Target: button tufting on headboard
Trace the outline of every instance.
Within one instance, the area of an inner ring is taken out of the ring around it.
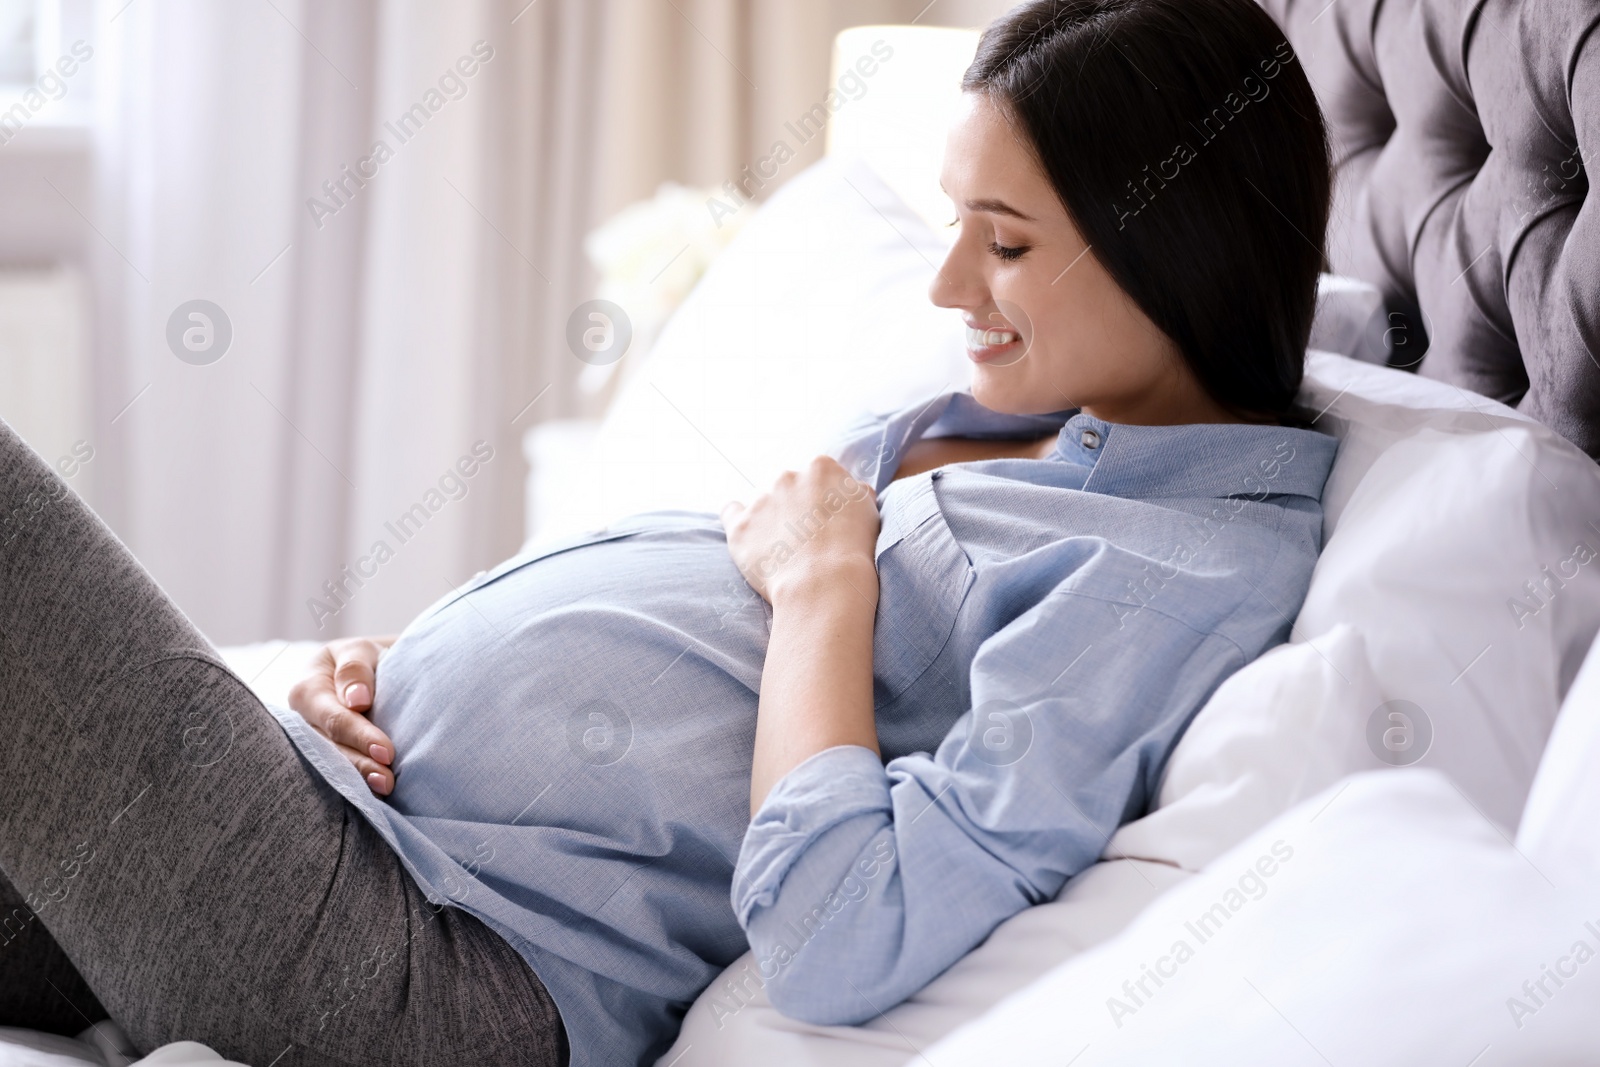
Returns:
[[[1284,29],[1319,94],[1333,137],[1338,186],[1329,250],[1332,270],[1376,283],[1395,307],[1420,306],[1430,345],[1419,372],[1518,406],[1600,458],[1600,207],[1588,194],[1600,133],[1600,0],[1259,0]]]

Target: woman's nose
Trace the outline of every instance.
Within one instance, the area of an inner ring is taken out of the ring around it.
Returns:
[[[959,238],[937,271],[930,285],[929,294],[932,303],[940,307],[974,310],[989,303],[989,294],[978,273],[972,270],[962,243]]]

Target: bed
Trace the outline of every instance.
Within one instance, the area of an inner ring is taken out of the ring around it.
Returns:
[[[1334,126],[1339,208],[1301,407],[1342,445],[1326,494],[1325,549],[1290,641],[1232,677],[1203,709],[1170,758],[1156,807],[1109,839],[1101,861],[1071,881],[1056,900],[1021,913],[919,994],[861,1027],[816,1027],[778,1016],[746,959],[737,962],[695,1002],[662,1066],[1143,1063],[1175,1056],[1194,1063],[1578,1063],[1593,1059],[1592,1019],[1600,1017],[1600,874],[1600,788],[1589,773],[1600,746],[1600,473],[1590,456],[1600,451],[1600,237],[1587,196],[1586,162],[1600,132],[1595,3],[1580,0],[1263,0],[1298,49]],[[630,356],[606,418],[532,439],[532,499],[563,502],[540,513],[530,536],[542,540],[655,506],[715,508],[823,448],[859,411],[892,407],[965,376],[959,321],[926,302],[926,286],[945,247],[947,208],[936,179],[943,127],[977,35],[924,27],[854,27],[835,42],[836,72],[885,41],[894,54],[831,119],[827,159],[785,183],[720,257],[641,360]],[[311,646],[277,642],[224,652],[265,699],[281,703]],[[12,1033],[47,1050],[0,1045],[0,1063],[129,1063],[113,1029],[77,1043]],[[152,1053],[145,1064],[219,1063],[210,1050],[187,1044]]]

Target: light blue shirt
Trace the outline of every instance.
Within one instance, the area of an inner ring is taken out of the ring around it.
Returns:
[[[1116,826],[1146,810],[1175,740],[1222,679],[1285,637],[1304,597],[1320,543],[1320,497],[1337,442],[1312,430],[1240,425],[1132,427],[1069,412],[1045,416],[1000,416],[958,391],[861,425],[833,453],[880,495],[879,600],[874,639],[875,712],[883,759],[853,745],[822,751],[786,775],[751,821],[748,796],[758,691],[772,613],[735,570],[715,515],[661,511],[519,555],[428,609],[380,663],[373,719],[398,747],[396,792],[379,801],[332,746],[286,709],[273,709],[300,750],[385,836],[427,895],[477,915],[521,953],[552,993],[569,1033],[575,1067],[651,1062],[671,1043],[688,1004],[749,947],[771,1000],[788,1015],[828,1024],[868,1020],[916,991],[1022,908],[1051,899],[1071,876],[1095,861]],[[993,460],[949,466],[889,483],[908,446],[923,436],[1036,437],[1056,433],[1056,451],[1044,460]]]

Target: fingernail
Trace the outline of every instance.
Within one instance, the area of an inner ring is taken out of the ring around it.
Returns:
[[[350,708],[359,705],[364,705],[370,702],[370,692],[366,684],[357,682],[348,686],[345,692],[345,702]]]
[[[369,746],[369,753],[374,760],[387,765],[392,760],[389,752],[384,746],[374,743]]]
[[[376,772],[372,772],[367,775],[367,780],[371,788],[376,792],[382,795],[386,795],[389,791],[382,775]]]

